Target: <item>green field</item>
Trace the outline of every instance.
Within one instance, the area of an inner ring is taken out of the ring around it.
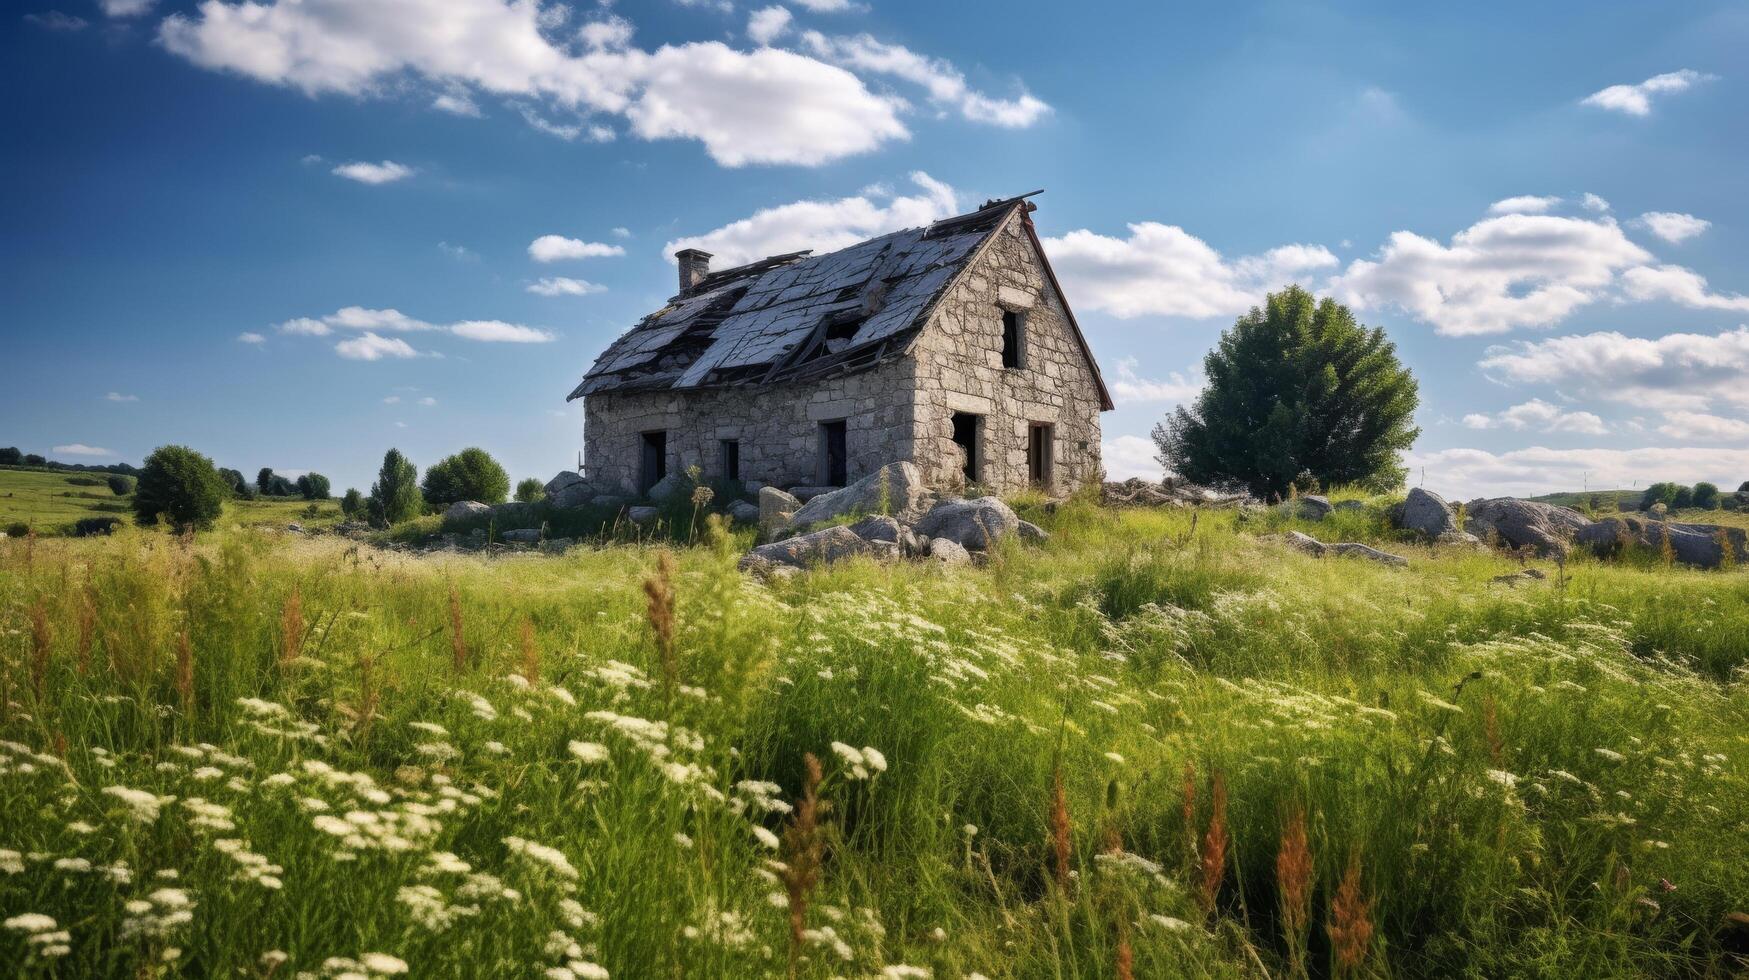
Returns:
[[[58,471],[0,467],[0,531],[21,523],[46,536],[70,533],[76,521],[87,518],[114,517],[132,523],[131,496],[116,496],[105,484],[106,473]],[[290,497],[227,501],[224,522],[246,525],[300,522],[333,523],[341,518],[337,501],[320,501],[316,519],[305,516],[310,502]]]
[[[1053,533],[1045,546],[1003,548],[984,569],[854,562],[765,587],[733,570],[741,538],[681,550],[670,575],[654,549],[618,546],[547,555],[411,557],[342,541],[225,528],[186,544],[162,532],[0,542],[0,902],[0,964],[56,976],[225,976],[614,977],[801,977],[1546,976],[1727,976],[1743,970],[1749,897],[1749,572],[1668,569],[1648,554],[1614,565],[1577,557],[1534,581],[1502,556],[1408,544],[1384,528],[1379,507],[1303,529],[1376,542],[1410,557],[1410,569],[1298,555],[1264,536],[1291,525],[1218,511],[1113,511],[1080,504],[1024,510]],[[803,817],[808,756],[822,767],[813,819]]]

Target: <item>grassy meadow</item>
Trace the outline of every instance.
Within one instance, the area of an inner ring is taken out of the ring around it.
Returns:
[[[1546,578],[1523,578],[1510,558],[1395,541],[1376,508],[1303,528],[1322,537],[1373,541],[1411,557],[1410,569],[1298,555],[1262,536],[1294,524],[1218,511],[1111,511],[1082,503],[1022,510],[1053,533],[1044,547],[1000,549],[982,569],[854,562],[765,586],[734,571],[743,538],[726,535],[671,553],[630,544],[539,554],[410,556],[330,537],[300,538],[234,526],[190,539],[129,529],[109,538],[0,541],[0,965],[20,976],[621,977],[1729,976],[1744,969],[1749,943],[1749,572],[1664,568],[1654,558],[1534,564]]]
[[[0,467],[0,531],[22,525],[44,536],[69,534],[80,519],[109,517],[132,523],[131,494],[118,496],[107,487],[105,473]],[[337,500],[318,501],[316,518],[306,516],[312,502],[297,498],[260,498],[252,500],[230,500],[226,502],[226,522],[246,525],[300,522],[337,523],[342,517]]]

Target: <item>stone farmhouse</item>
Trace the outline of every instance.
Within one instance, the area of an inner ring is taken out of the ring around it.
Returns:
[[[878,237],[828,254],[792,253],[712,272],[709,254],[692,248],[678,252],[679,293],[607,347],[567,399],[585,399],[585,479],[600,493],[641,494],[671,473],[697,466],[704,479],[734,479],[781,487],[846,485],[893,461],[913,461],[931,486],[953,490],[972,484],[1000,494],[1034,486],[1060,494],[1101,478],[1099,413],[1114,407],[1095,361],[1039,242],[1026,196],[988,202],[974,212]]]

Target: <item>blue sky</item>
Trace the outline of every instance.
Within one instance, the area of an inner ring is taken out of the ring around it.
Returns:
[[[339,487],[367,487],[385,448],[396,445],[422,466],[469,444],[487,447],[517,476],[549,477],[577,460],[582,412],[562,399],[602,347],[673,292],[672,248],[699,243],[727,262],[801,247],[827,248],[1042,187],[1036,222],[1120,406],[1104,417],[1107,469],[1120,476],[1150,471],[1149,427],[1197,386],[1200,360],[1221,330],[1268,289],[1293,280],[1344,300],[1394,339],[1423,389],[1412,480],[1460,496],[1672,480],[1749,480],[1749,201],[1743,193],[1749,4],[1076,4],[824,0],[541,4],[500,0],[208,0],[20,0],[1,20],[0,323],[8,365],[0,392],[0,442],[74,462],[136,461],[163,442],[189,443],[236,469],[321,470]]]

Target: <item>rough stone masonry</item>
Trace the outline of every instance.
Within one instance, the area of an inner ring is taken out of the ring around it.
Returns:
[[[681,292],[608,347],[571,395],[585,399],[585,477],[598,492],[639,495],[666,474],[697,467],[704,479],[732,478],[783,487],[846,485],[892,461],[914,461],[932,486],[955,489],[971,484],[1002,494],[1035,485],[1058,495],[1100,479],[1100,412],[1113,407],[1098,368],[1041,249],[1025,198],[1009,198],[930,226],[893,233],[821,256],[795,253],[716,272],[708,271],[708,255],[693,249],[680,256]]]

